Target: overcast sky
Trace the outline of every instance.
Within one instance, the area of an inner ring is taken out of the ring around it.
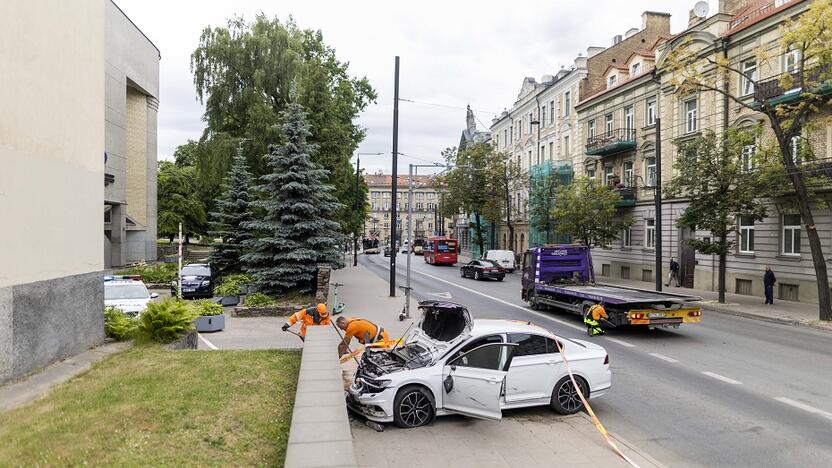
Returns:
[[[496,113],[512,106],[525,76],[542,77],[570,64],[591,45],[609,47],[613,36],[641,26],[641,12],[648,10],[672,13],[672,32],[682,31],[695,0],[526,0],[519,2],[428,0],[408,2],[385,1],[257,0],[213,1],[201,0],[115,0],[118,5],[160,49],[159,159],[169,158],[178,144],[201,137],[203,106],[196,101],[190,66],[190,56],[204,27],[222,25],[235,14],[251,20],[259,11],[283,20],[292,15],[300,27],[322,30],[326,44],[334,47],[340,60],[349,62],[352,76],[366,76],[378,92],[378,101],[363,112],[359,122],[368,132],[358,151],[387,155],[362,157],[362,166],[373,172],[380,169],[389,174],[392,145],[393,56],[401,56],[400,97],[449,107],[400,102],[399,152],[411,157],[400,157],[399,172],[407,172],[407,164],[441,160],[440,153],[445,147],[457,145],[465,122],[465,104],[474,108],[480,129],[487,129]],[[710,0],[712,15],[717,10],[717,0]]]

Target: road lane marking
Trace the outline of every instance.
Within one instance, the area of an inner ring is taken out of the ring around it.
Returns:
[[[212,350],[218,350],[219,348],[217,347],[212,343],[206,339],[200,334],[198,332],[198,338],[206,345]]]
[[[741,382],[709,371],[703,371],[702,374],[703,374],[726,383],[734,385],[740,385],[743,383]]]
[[[827,412],[819,409],[797,401],[784,397],[777,397],[776,400],[799,409],[821,416],[828,419],[832,420],[832,413]]]
[[[613,338],[607,336],[606,339],[613,342],[625,347],[632,348],[636,347],[635,345],[619,339]]]
[[[650,355],[667,362],[674,363],[678,363],[679,361],[659,353],[649,353]]]
[[[446,299],[452,299],[452,295],[448,292],[428,292],[430,293],[425,293],[427,294],[435,296]]]
[[[541,317],[571,328],[583,331],[586,328],[548,316],[539,312],[531,310],[526,308],[486,294],[446,280],[442,278],[417,270],[411,270],[420,274],[436,280],[456,287],[469,292],[492,300],[510,307],[540,316]]]

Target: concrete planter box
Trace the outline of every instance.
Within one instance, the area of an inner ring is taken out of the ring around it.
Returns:
[[[200,316],[196,318],[196,330],[199,332],[211,332],[220,331],[224,329],[225,325],[225,314],[210,316]]]
[[[217,302],[223,306],[234,306],[239,304],[239,296],[224,296]]]

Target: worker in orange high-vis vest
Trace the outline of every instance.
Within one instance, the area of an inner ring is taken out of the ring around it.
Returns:
[[[301,323],[299,336],[305,337],[308,325],[330,325],[330,318],[325,304],[319,302],[319,304],[301,310],[291,315],[282,327],[282,331],[287,331],[291,326],[298,322]]]
[[[347,350],[349,343],[354,336],[358,342],[364,345],[389,340],[388,334],[384,328],[376,325],[370,321],[365,319],[354,317],[347,318],[342,316],[336,320],[336,324],[344,333],[343,339],[339,347],[339,355],[343,355]]]
[[[584,318],[584,322],[587,327],[587,332],[589,336],[602,335],[605,333],[604,332],[600,325],[600,319],[607,319],[609,318],[605,310],[603,302],[598,302],[589,308],[587,315]]]

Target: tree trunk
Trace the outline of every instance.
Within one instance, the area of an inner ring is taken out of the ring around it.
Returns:
[[[779,144],[785,166],[794,187],[799,211],[805,227],[817,280],[819,315],[820,320],[832,320],[832,301],[830,301],[830,293],[826,261],[824,257],[822,246],[814,221],[809,198],[802,174],[791,159],[789,140],[783,136]]]
[[[719,255],[718,292],[718,303],[725,304],[726,280],[726,261],[727,253],[724,248]],[[727,237],[724,233],[720,237],[720,242],[723,247],[726,245]]]
[[[510,191],[506,190],[506,223],[509,233],[509,240],[508,250],[514,251],[514,227],[512,219],[511,202],[509,192]]]

